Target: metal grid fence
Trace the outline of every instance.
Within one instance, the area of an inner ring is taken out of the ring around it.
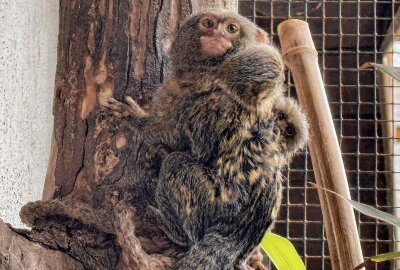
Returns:
[[[392,163],[396,155],[392,150],[396,142],[394,129],[398,124],[394,118],[396,104],[394,88],[387,84],[384,92],[379,72],[372,70],[359,70],[360,66],[366,62],[381,62],[383,56],[388,53],[383,46],[384,42],[400,41],[400,35],[396,35],[396,27],[390,27],[392,22],[397,25],[400,18],[395,16],[400,3],[395,1],[361,0],[356,1],[270,0],[258,0],[254,1],[241,0],[239,4],[239,12],[264,28],[278,45],[277,28],[279,23],[289,18],[303,19],[309,23],[315,44],[319,54],[319,62],[326,87],[328,98],[340,144],[353,199],[392,213],[400,206],[396,203],[397,189],[394,181],[400,177],[400,171],[395,170]],[[322,217],[317,190],[306,183],[315,181],[309,154],[307,150],[294,160],[287,174],[287,180],[279,219],[275,226],[275,232],[289,238],[305,261],[308,270],[325,270],[332,269],[322,221]],[[364,256],[369,257],[377,254],[391,251],[396,247],[395,234],[392,227],[356,212],[356,217]],[[394,269],[390,262],[368,267],[367,269]],[[296,96],[293,82],[288,73],[289,95]]]

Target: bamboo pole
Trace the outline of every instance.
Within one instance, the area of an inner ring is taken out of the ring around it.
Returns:
[[[340,150],[331,114],[318,64],[317,55],[312,39],[308,24],[300,20],[292,19],[279,24],[278,29],[284,59],[292,73],[300,103],[307,113],[310,121],[310,131],[311,137],[309,146],[312,162],[317,184],[344,196],[350,199],[350,193]],[[363,262],[363,258],[353,208],[346,202],[337,196],[318,190],[332,263],[334,270],[350,270]]]

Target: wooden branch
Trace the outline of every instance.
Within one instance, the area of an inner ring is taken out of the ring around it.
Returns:
[[[67,199],[62,200],[53,200],[32,202],[25,205],[21,210],[20,214],[23,222],[32,228],[32,230],[19,230],[18,233],[33,241],[55,250],[60,250],[79,260],[86,269],[139,269],[148,270],[157,269],[164,270],[171,269],[180,255],[188,250],[176,246],[156,227],[137,215],[136,209],[122,201],[116,204],[112,212],[101,209],[95,209],[89,205]]]
[[[62,252],[49,249],[44,247],[37,243],[32,242],[15,232],[6,224],[0,220],[0,269],[10,270],[27,269],[56,270],[63,270],[67,269],[72,270],[82,270],[84,269],[83,265],[66,254]]]
[[[309,144],[313,167],[318,185],[350,198],[350,194],[340,150],[334,126],[318,64],[317,55],[307,22],[297,20],[289,20],[278,25],[278,32],[280,39],[284,58],[292,73],[302,108],[306,109],[310,122],[310,130],[311,138]],[[333,269],[351,269],[363,262],[363,258],[353,209],[347,202],[331,194],[318,190],[322,209]]]

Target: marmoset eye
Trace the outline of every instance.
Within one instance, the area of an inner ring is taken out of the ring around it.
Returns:
[[[293,138],[295,134],[295,130],[292,126],[288,126],[285,130],[285,135],[286,137]]]
[[[239,29],[237,25],[235,24],[229,24],[227,27],[227,31],[230,33],[236,33]]]
[[[207,19],[203,19],[201,22],[201,24],[203,27],[210,28],[214,27],[214,22],[209,18],[205,18]]]

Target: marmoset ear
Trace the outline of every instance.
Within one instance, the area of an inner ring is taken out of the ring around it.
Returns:
[[[256,35],[256,39],[258,43],[267,45],[270,44],[270,40],[269,36],[266,32],[261,29],[257,29],[256,32],[257,32]]]

